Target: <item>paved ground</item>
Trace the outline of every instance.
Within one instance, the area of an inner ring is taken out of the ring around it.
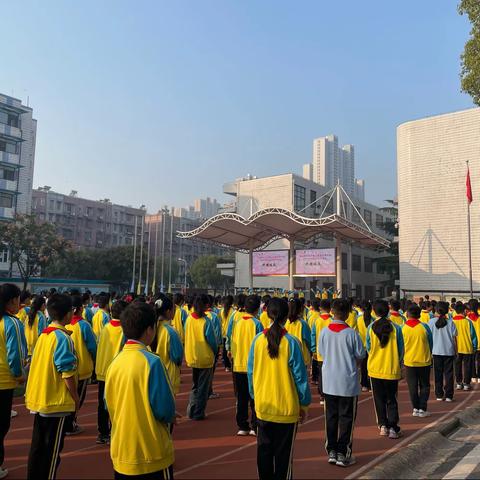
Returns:
[[[300,428],[295,448],[294,478],[357,478],[370,472],[374,466],[405,447],[428,430],[447,420],[479,399],[480,384],[471,392],[460,392],[453,403],[430,401],[432,416],[424,419],[411,417],[411,408],[406,389],[406,384],[403,380],[400,385],[399,403],[404,437],[399,440],[391,440],[379,437],[375,422],[372,398],[370,394],[364,394],[360,397],[357,421],[354,436],[354,453],[358,460],[356,465],[348,469],[327,465],[324,449],[324,413],[315,393],[308,423]],[[235,405],[231,375],[219,370],[215,376],[215,390],[222,395],[220,399],[210,401],[208,407],[208,419],[203,422],[192,422],[182,418],[174,431],[176,456],[175,475],[178,479],[230,479],[256,478],[256,443],[253,437],[241,438],[234,436],[237,430],[234,419]],[[79,436],[67,438],[58,475],[60,479],[112,478],[112,469],[107,448],[95,445],[96,431],[96,387],[90,385],[85,405],[80,413],[79,421],[86,431]],[[12,420],[12,428],[7,438],[5,464],[11,473],[8,478],[24,478],[31,435],[32,418],[21,403],[23,399],[17,398],[15,407],[19,412],[19,416]],[[458,458],[450,457],[448,465],[449,469],[437,472],[442,477],[455,467],[460,459],[480,458],[475,448],[480,438],[475,437],[470,429],[471,438],[456,442],[465,444],[464,452]],[[182,375],[182,389],[177,399],[178,409],[181,413],[185,412],[190,384],[190,374],[186,369]],[[470,468],[470,473],[458,478],[480,478],[478,466],[463,466],[465,473]]]

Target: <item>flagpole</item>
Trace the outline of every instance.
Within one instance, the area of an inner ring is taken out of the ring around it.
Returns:
[[[148,229],[148,233],[147,254],[147,258],[146,275],[146,279],[144,291],[145,295],[147,296],[149,292],[149,283],[150,265],[151,235],[151,220],[149,223]]]
[[[142,217],[141,235],[140,252],[139,274],[139,278],[137,288],[137,295],[141,295],[142,272],[143,266],[143,253],[144,235],[144,231],[145,217]]]
[[[471,185],[470,180],[469,165],[469,161],[466,161],[467,167],[468,182],[467,186],[470,190],[470,198],[467,194],[467,213],[468,235],[468,247],[469,269],[470,293],[470,298],[473,298],[473,283],[472,262],[472,258],[471,235],[471,222],[470,205],[472,200]]]
[[[155,296],[156,292],[157,278],[157,259],[158,255],[157,251],[158,247],[158,229],[159,221],[157,220],[158,221],[154,224],[156,225],[155,232],[155,247],[154,256],[155,254],[154,261],[154,271],[153,275],[152,292]]]
[[[136,259],[137,239],[137,231],[138,217],[139,216],[135,215],[134,237],[133,260],[132,275],[132,279],[130,291],[134,293],[135,285],[135,275]]]

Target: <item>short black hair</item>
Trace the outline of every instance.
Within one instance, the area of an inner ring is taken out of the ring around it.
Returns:
[[[326,299],[322,299],[320,303],[320,307],[322,310],[329,311],[331,310],[331,304],[330,300]]]
[[[98,303],[100,308],[105,308],[108,306],[109,300],[108,296],[106,295],[99,295],[98,298]]]
[[[52,320],[58,321],[62,321],[65,317],[72,309],[72,300],[70,296],[66,294],[55,293],[50,297],[48,302],[47,309],[49,316]]]
[[[380,317],[387,317],[389,312],[389,306],[387,301],[382,299],[378,299],[374,302],[373,307],[373,309],[376,315]]]
[[[184,295],[181,293],[175,293],[173,299],[175,305],[180,305],[184,303],[185,299]]]
[[[126,338],[136,340],[140,339],[147,329],[150,327],[154,328],[156,324],[156,317],[154,309],[151,305],[143,302],[133,302],[124,309],[120,316],[120,320],[123,331]]]
[[[338,319],[342,320],[346,320],[348,318],[350,311],[350,302],[344,299],[335,299],[333,302],[332,306],[332,310],[335,318],[338,317]]]
[[[119,319],[123,311],[127,306],[126,302],[122,300],[117,300],[119,301],[114,302],[112,306],[111,311],[112,318],[117,319]]]
[[[311,303],[313,309],[316,311],[319,311],[321,302],[320,299],[316,298]]]
[[[260,307],[260,298],[256,295],[250,295],[246,298],[245,305],[245,309],[247,313],[252,314],[256,313]]]
[[[24,300],[31,299],[32,297],[32,295],[29,290],[25,290],[20,293],[20,302],[23,303],[26,301]]]
[[[72,305],[73,308],[76,309],[83,307],[83,303],[82,299],[79,295],[75,295],[71,297]]]
[[[409,318],[418,319],[420,318],[421,314],[421,310],[419,306],[415,304],[411,304],[413,305],[410,305],[407,311],[408,315]]]
[[[391,299],[390,301],[390,305],[392,309],[396,311],[400,310],[401,306],[401,304],[398,300],[394,299]]]
[[[455,303],[454,308],[455,312],[461,314],[463,314],[465,311],[465,305],[460,301],[459,301]]]

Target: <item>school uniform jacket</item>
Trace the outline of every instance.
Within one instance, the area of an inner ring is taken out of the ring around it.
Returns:
[[[372,329],[374,324],[373,323],[368,326],[366,341],[366,349],[369,355],[367,365],[368,373],[370,377],[388,380],[399,380],[401,377],[401,363],[403,359],[404,350],[403,338],[401,328],[392,322],[393,329],[390,334],[389,341],[385,347],[381,349],[380,341]]]
[[[269,317],[268,316],[267,310],[268,309],[264,308],[260,316],[260,319],[259,319],[264,329],[268,329],[270,325],[271,321]]]
[[[45,414],[75,412],[75,403],[66,385],[64,378],[77,377],[77,360],[73,342],[68,331],[61,325],[53,323],[43,331],[39,338],[33,353],[25,397],[26,406],[30,411]]]
[[[405,324],[406,320],[406,319],[403,315],[396,311],[391,311],[390,313],[389,320],[394,323],[401,327]]]
[[[220,320],[221,320],[222,330],[222,337],[225,339],[227,335],[227,332],[230,318],[231,314],[234,311],[232,307],[229,312],[225,312],[225,311],[222,307],[222,309],[219,314]]]
[[[442,328],[437,328],[436,325],[438,318],[434,318],[430,320],[429,325],[432,333],[433,341],[433,347],[432,351],[433,355],[450,356],[455,356],[456,352],[455,347],[455,339],[458,334],[454,321],[449,317],[447,317],[447,324]]]
[[[146,346],[130,339],[111,364],[107,372],[105,388],[105,401],[112,423],[110,452],[114,470],[122,475],[144,475],[168,468],[174,461],[173,445],[169,430],[169,424],[173,422],[175,415],[175,403],[171,384],[164,366],[160,358],[147,350]]]
[[[71,332],[71,338],[73,341],[78,361],[77,371],[79,380],[84,380],[89,378],[92,376],[97,350],[97,344],[95,336],[89,323],[80,317],[74,317],[69,325],[66,326],[66,329]]]
[[[89,306],[85,306],[82,313],[82,318],[87,321],[91,326],[94,314],[92,310]]]
[[[351,328],[355,330],[357,330],[358,315],[356,311],[355,310],[351,310],[353,311],[350,311],[349,315],[346,321],[347,325]]]
[[[183,347],[180,337],[175,329],[165,321],[159,321],[157,328],[157,344],[155,352],[161,359],[167,372],[172,385],[173,391],[175,395],[179,392],[180,386],[180,369],[183,358]]]
[[[472,354],[476,352],[478,348],[478,341],[477,337],[473,323],[467,318],[462,315],[457,314],[453,316],[453,320],[457,330],[457,347],[458,353],[463,354]]]
[[[306,321],[302,319],[299,319],[294,322],[287,320],[285,327],[288,333],[296,338],[299,342],[301,346],[302,350],[302,354],[305,364],[309,366],[311,359],[311,353],[312,349],[311,342],[311,331]]]
[[[219,317],[215,312],[213,309],[208,309],[206,312],[206,316],[212,323],[213,328],[215,336],[217,342],[217,346],[219,346],[223,344],[223,339],[222,332],[221,321]]]
[[[24,329],[25,337],[27,345],[27,352],[30,357],[33,353],[34,349],[39,337],[43,331],[47,326],[47,321],[45,315],[39,311],[36,315],[32,326],[29,325],[29,319],[28,317],[24,324]]]
[[[279,346],[279,357],[274,359],[270,358],[267,347],[268,343],[266,334],[269,330],[265,330],[254,338],[249,354],[247,372],[251,398],[255,400],[255,408],[257,416],[260,420],[278,423],[295,423],[299,421],[300,409],[307,409],[311,402],[311,395],[307,377],[307,372],[298,341],[284,329]]]
[[[468,316],[467,317],[472,323],[474,327],[477,338],[477,352],[480,348],[480,345],[478,345],[478,340],[480,337],[480,319],[479,315],[474,312],[469,312]]]
[[[327,313],[322,313],[315,317],[312,323],[311,332],[311,344],[313,356],[314,359],[321,362],[323,360],[321,355],[317,352],[318,340],[320,336],[322,329],[328,327],[332,319],[331,315]]]
[[[98,343],[95,370],[97,379],[100,381],[105,381],[107,370],[116,355],[121,351],[126,340],[119,320],[111,319],[109,323],[102,330]]]
[[[25,324],[26,321],[28,321],[28,316],[31,307],[27,306],[23,306],[25,307],[20,308],[16,316],[22,323],[23,324]]]
[[[198,369],[212,368],[217,351],[218,346],[216,337],[213,326],[213,322],[206,316],[200,317],[194,312],[186,319],[185,330],[185,357],[187,365],[192,368],[200,368]]]
[[[98,341],[101,332],[105,326],[110,320],[110,317],[108,313],[101,309],[99,309],[94,315],[92,320],[92,324],[93,332],[95,335]]]
[[[23,331],[23,326],[17,318],[6,314],[0,321],[0,390],[15,389],[18,385],[16,378],[23,376],[25,373],[23,368],[26,352],[26,343]]]
[[[366,347],[366,342],[367,328],[368,328],[366,324],[365,325],[365,320],[363,312],[361,312],[358,317],[357,320],[357,330],[360,336],[363,346]]]
[[[172,326],[176,331],[179,336],[182,343],[184,343],[184,328],[186,319],[188,315],[186,311],[179,306],[177,304],[175,307],[175,312],[174,316],[172,320]]]
[[[402,329],[402,333],[404,344],[404,365],[408,367],[423,367],[431,365],[432,361],[433,337],[429,325],[421,322],[417,319],[408,319]]]
[[[423,323],[429,323],[429,322],[434,316],[435,315],[431,312],[424,310],[422,310],[421,313],[420,317],[420,321]]]
[[[237,321],[232,324],[232,328],[228,333],[228,343],[233,360],[233,371],[239,373],[247,373],[248,356],[252,342],[256,335],[263,331],[263,327],[259,320],[252,315],[245,312]]]

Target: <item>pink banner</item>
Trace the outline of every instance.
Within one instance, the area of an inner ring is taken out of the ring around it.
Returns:
[[[335,248],[331,248],[327,249],[297,250],[295,263],[296,267],[296,275],[307,276],[335,276],[336,272],[335,265]]]
[[[252,272],[254,276],[272,276],[289,275],[289,254],[288,250],[281,250],[279,251],[265,251],[253,252]]]

